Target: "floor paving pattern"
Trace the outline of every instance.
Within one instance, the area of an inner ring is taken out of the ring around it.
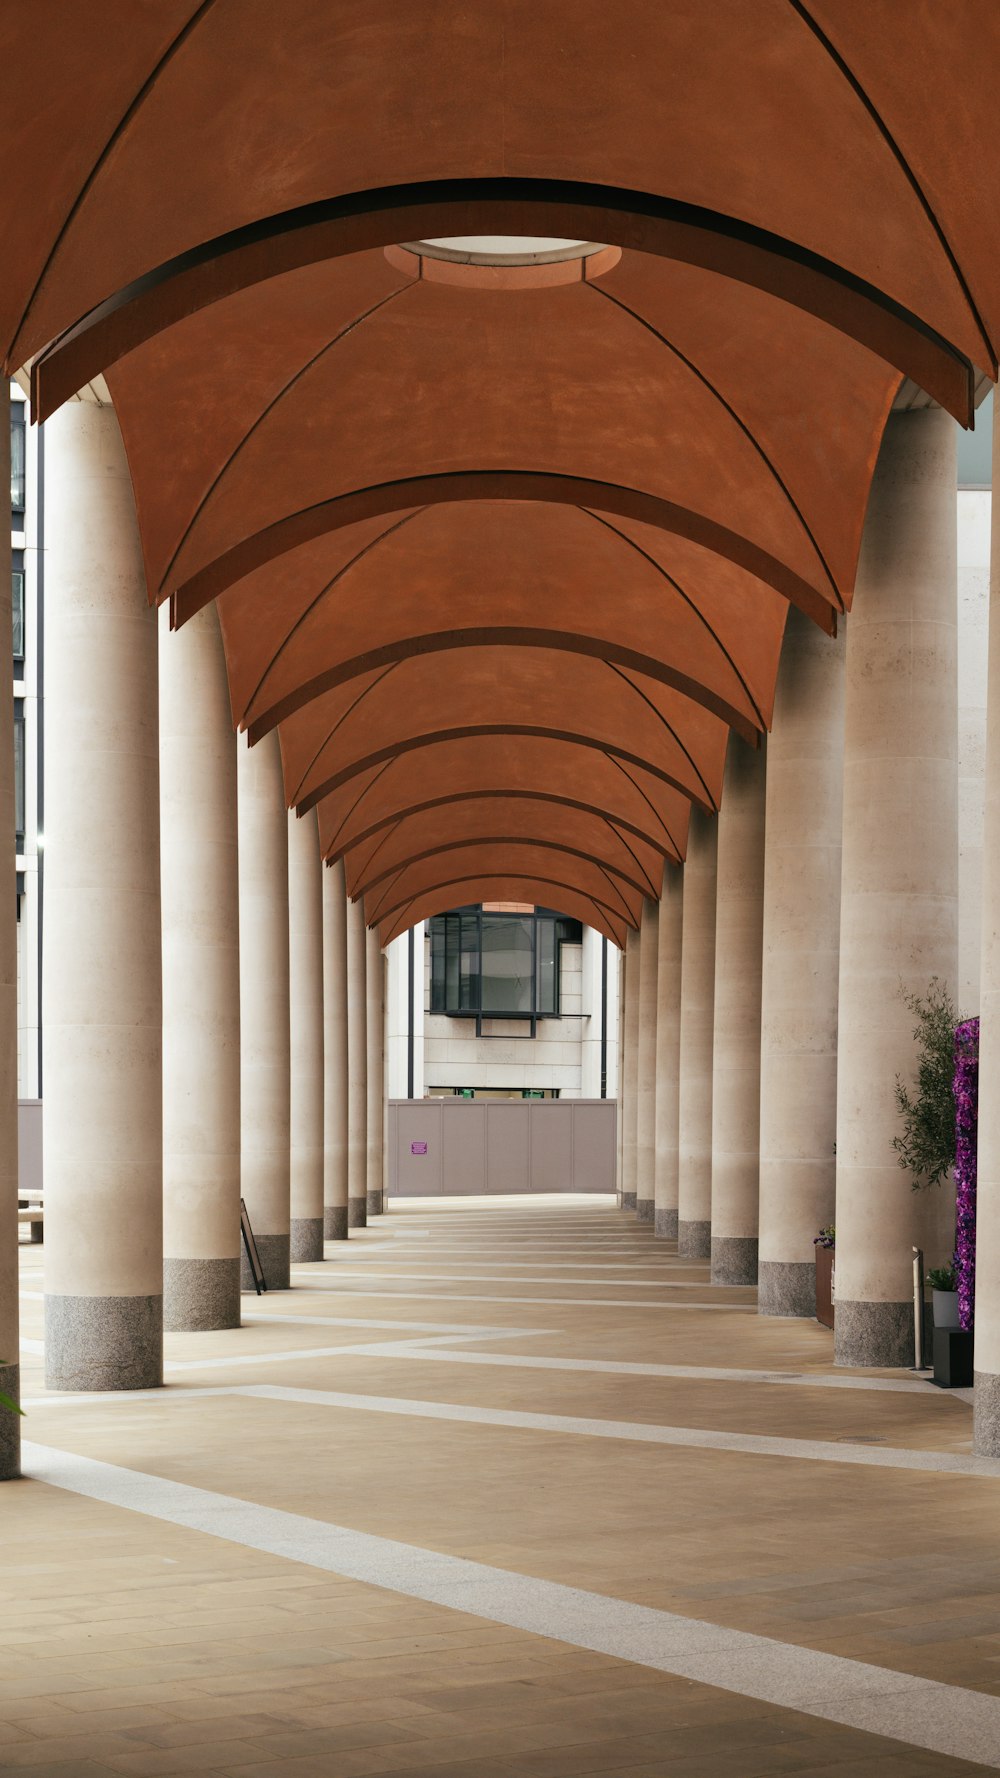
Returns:
[[[295,1267],[292,1291],[244,1301],[245,1327],[213,1334],[167,1336],[167,1386],[126,1396],[51,1396],[43,1386],[40,1248],[23,1248],[26,1477],[0,1493],[0,1769],[53,1775],[211,1773],[257,1778],[563,1778],[572,1775],[913,1778],[1000,1769],[1000,1467],[972,1460],[970,1404],[907,1374],[833,1371],[831,1336],[816,1324],[757,1317],[753,1291],[723,1292],[607,1199],[562,1198],[403,1201],[319,1265]]]

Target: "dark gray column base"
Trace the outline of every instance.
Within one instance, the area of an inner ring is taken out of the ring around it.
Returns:
[[[914,1358],[913,1302],[864,1302],[843,1300],[838,1297],[835,1306],[835,1364],[854,1367],[903,1368],[912,1366]]]
[[[333,1206],[327,1205],[324,1210],[324,1239],[329,1240],[346,1240],[348,1236],[348,1209],[346,1204]]]
[[[636,1206],[637,1219],[641,1222],[653,1224],[655,1204],[654,1199],[642,1200],[637,1199]]]
[[[290,1289],[290,1236],[285,1234],[263,1235],[255,1233],[255,1240],[266,1284],[269,1291]],[[244,1250],[241,1256],[241,1289],[245,1292],[254,1292],[255,1285]]]
[[[656,1238],[674,1240],[678,1239],[678,1212],[676,1208],[662,1208],[656,1207],[654,1213],[654,1234]]]
[[[0,1405],[0,1481],[17,1478],[20,1474],[20,1417]],[[18,1364],[0,1365],[0,1391],[16,1401],[20,1401],[19,1368]]]
[[[350,1197],[348,1203],[348,1228],[366,1227],[367,1223],[367,1198],[357,1197]]]
[[[974,1429],[973,1450],[976,1455],[993,1458],[1000,1457],[1000,1376],[990,1373],[975,1371],[974,1376]],[[0,1371],[0,1386],[4,1386],[2,1382],[3,1373]]]
[[[240,1326],[240,1258],[190,1259],[165,1256],[163,1263],[164,1276],[163,1321],[165,1331],[209,1331]]]
[[[635,1192],[622,1192],[621,1207],[625,1210],[635,1210],[637,1206],[637,1196]]]
[[[758,1237],[724,1237],[712,1236],[710,1247],[711,1268],[710,1281],[713,1285],[739,1286],[756,1284],[758,1273]]]
[[[163,1296],[90,1297],[49,1294],[45,1299],[45,1381],[48,1388],[63,1391],[123,1391],[159,1387],[163,1380]]]
[[[815,1262],[760,1261],[758,1268],[758,1309],[761,1314],[816,1319],[816,1271]]]
[[[293,1263],[307,1263],[323,1259],[324,1224],[322,1218],[292,1218],[290,1226],[290,1258]]]
[[[711,1221],[686,1221],[678,1220],[678,1257],[690,1259],[706,1259],[710,1257],[711,1247]]]
[[[367,1217],[380,1216],[384,1213],[384,1195],[382,1190],[368,1192],[366,1200],[366,1211]]]

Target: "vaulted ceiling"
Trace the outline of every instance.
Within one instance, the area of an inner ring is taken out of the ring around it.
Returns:
[[[868,490],[885,418],[904,378],[968,423],[978,383],[995,376],[1000,317],[1000,204],[971,174],[995,157],[1000,11],[993,0],[963,0],[962,19],[935,0],[890,0],[633,0],[619,9],[583,0],[203,0],[106,0],[98,32],[89,9],[48,0],[0,20],[2,66],[17,71],[0,122],[9,178],[0,194],[0,338],[10,372],[30,364],[36,416],[105,376],[129,453],[151,600],[170,600],[174,624],[218,600],[235,718],[256,739],[278,727],[289,805],[318,809],[321,840],[385,939],[437,908],[490,897],[557,904],[621,941],[668,864],[683,860],[691,802],[717,809],[729,728],[753,740],[768,726],[788,603],[830,632],[851,601]],[[466,264],[419,243],[472,233],[559,237],[582,245],[543,263]]]

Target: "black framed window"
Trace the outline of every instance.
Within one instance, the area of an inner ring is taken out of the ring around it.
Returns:
[[[19,853],[24,851],[25,819],[25,729],[24,700],[19,698],[14,700],[14,776],[16,848]]]
[[[26,437],[25,404],[19,401],[12,401],[10,407],[10,433],[11,509],[13,515],[24,515],[26,490]],[[24,527],[16,526],[18,530]]]
[[[21,676],[18,670],[23,668],[25,649],[25,574],[23,558],[23,552],[14,550],[12,558],[12,634],[15,677]]]
[[[581,941],[582,925],[552,910],[536,908],[532,913],[490,912],[478,907],[466,907],[435,916],[430,921],[431,971],[430,1012],[450,1015],[533,1020],[560,1015],[559,986],[561,944]]]

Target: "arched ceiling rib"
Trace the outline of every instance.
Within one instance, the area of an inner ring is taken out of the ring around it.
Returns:
[[[593,861],[612,876],[648,896],[658,895],[663,871],[663,854],[633,833],[626,838],[605,816],[539,799],[490,797],[475,801],[467,799],[460,808],[460,824],[447,806],[405,815],[344,855],[347,889],[352,896],[380,886],[407,865],[449,852],[459,843],[469,846],[503,846],[509,843],[528,843]]]
[[[499,873],[495,875],[477,874],[467,878],[442,878],[434,887],[414,896],[378,923],[380,941],[383,946],[418,921],[450,908],[481,901],[511,901],[552,907],[593,927],[624,949],[629,922],[600,902],[582,893],[573,882],[545,875]],[[365,917],[368,924],[375,924],[365,903]]]
[[[375,672],[314,700],[283,725],[285,771],[290,801],[304,807],[386,759],[448,739],[457,740],[491,732],[570,739],[645,769],[702,806],[714,810],[719,804],[727,736],[725,725],[680,694],[592,658],[510,647],[502,650],[471,648],[451,652],[448,661],[449,686],[444,697],[439,659],[425,654]]]
[[[683,858],[690,812],[688,798],[644,772],[572,742],[512,736],[490,736],[438,743],[417,755],[411,752],[361,774],[348,785],[326,796],[317,804],[323,855],[335,859],[408,814],[431,808],[453,808],[456,824],[461,822],[461,804],[470,799],[538,797],[607,818],[629,838],[633,833],[665,857]]]
[[[991,0],[965,0],[960,33],[949,7],[911,7],[903,44],[896,0],[877,0],[862,9],[796,0],[718,0],[709,23],[701,0],[635,0],[625,21],[608,9],[487,0],[453,9],[430,0],[384,0],[374,14],[368,0],[301,0],[276,12],[269,0],[165,1],[139,22],[129,0],[108,0],[98,33],[84,14],[36,8],[4,46],[21,75],[10,97],[10,135],[44,195],[36,213],[13,181],[0,230],[19,268],[0,308],[0,340],[20,364],[141,278],[131,319],[154,328],[237,280],[272,275],[278,258],[486,228],[642,243],[649,250],[703,258],[750,283],[772,279],[796,302],[861,335],[926,387],[938,376],[959,405],[969,362],[993,368],[998,225],[962,186],[992,125],[997,14]],[[459,188],[450,215],[429,213],[429,181],[544,181],[534,201],[498,195],[499,216],[475,209]],[[340,231],[310,242],[268,219],[331,201],[346,212]],[[82,339],[98,357],[77,384],[112,362],[128,338],[121,311],[94,316]],[[571,226],[566,186],[598,185],[604,226]],[[272,238],[221,254],[205,247],[237,229],[268,230]],[[412,216],[381,216],[408,184]],[[963,161],[948,133],[954,116],[972,151]],[[150,276],[185,254],[170,275]]]

